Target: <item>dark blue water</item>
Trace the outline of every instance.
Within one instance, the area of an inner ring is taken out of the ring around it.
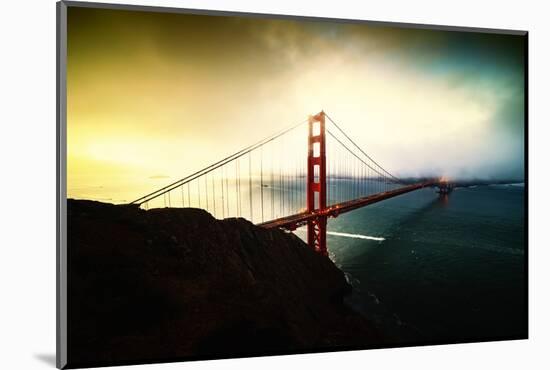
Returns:
[[[357,210],[329,221],[329,231],[385,238],[381,241],[329,235],[328,242],[331,258],[346,274],[355,289],[349,304],[371,319],[384,335],[388,344],[397,344],[513,338],[526,336],[525,268],[524,186],[499,185],[457,189],[446,198],[439,197],[433,189],[424,189]]]

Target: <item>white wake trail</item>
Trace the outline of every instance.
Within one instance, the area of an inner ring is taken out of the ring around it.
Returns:
[[[355,234],[343,233],[339,232],[327,231],[327,234],[331,235],[338,236],[353,238],[371,240],[379,241],[383,241],[386,239],[382,237],[366,236],[368,235]]]

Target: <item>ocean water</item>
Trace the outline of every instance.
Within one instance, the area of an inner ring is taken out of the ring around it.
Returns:
[[[386,345],[434,343],[499,339],[525,337],[527,329],[526,312],[525,268],[524,189],[523,185],[490,185],[455,189],[449,196],[441,197],[431,188],[419,190],[359,209],[329,220],[327,241],[330,257],[345,274],[354,289],[348,303],[374,323],[385,337]],[[211,179],[206,183],[220,185],[200,192],[193,186],[178,188],[170,196],[158,199],[148,207],[191,206],[206,209],[218,218],[233,216],[246,217],[256,223],[301,211],[305,205],[304,183],[267,183],[263,188],[258,181],[253,181],[250,198],[246,183],[241,184],[242,197],[228,196],[239,191],[235,181],[229,181],[224,187]],[[338,198],[353,191],[350,180],[334,180],[330,182],[329,205],[343,200]],[[380,191],[381,184],[373,181],[363,192],[372,193]],[[305,227],[294,232],[305,240]],[[263,201],[263,209],[252,209],[251,204],[258,204]]]
[[[329,221],[328,246],[332,260],[343,270],[354,289],[348,303],[369,318],[383,333],[388,344],[403,344],[484,340],[525,337],[527,329],[526,312],[525,270],[524,187],[520,185],[492,185],[457,189],[448,196],[442,198],[432,189],[424,189],[384,201],[340,216]]]

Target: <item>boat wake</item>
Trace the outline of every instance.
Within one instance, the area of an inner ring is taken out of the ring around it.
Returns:
[[[339,232],[327,231],[327,234],[330,235],[346,237],[360,239],[372,240],[377,241],[384,241],[385,239],[386,238],[380,237],[369,236],[367,235],[355,234],[343,233]]]

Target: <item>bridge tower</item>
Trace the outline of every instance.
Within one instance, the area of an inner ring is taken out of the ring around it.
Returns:
[[[308,124],[308,147],[307,170],[307,211],[311,213],[318,213],[326,208],[326,153],[325,130],[325,114],[322,110],[320,113],[309,117]],[[319,215],[307,223],[307,235],[308,245],[316,251],[326,256],[328,255],[327,249],[326,236],[327,216],[319,214]]]

